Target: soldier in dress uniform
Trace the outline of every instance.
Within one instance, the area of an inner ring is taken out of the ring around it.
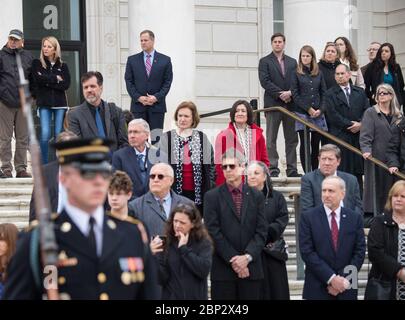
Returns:
[[[21,235],[16,253],[9,266],[5,287],[4,299],[41,299],[45,292],[44,283],[58,282],[59,299],[98,299],[102,300],[115,299],[157,299],[157,270],[149,249],[148,238],[142,223],[130,217],[124,220],[106,214],[103,208],[111,176],[111,169],[108,159],[109,152],[108,141],[97,138],[93,139],[64,141],[55,144],[61,169],[60,180],[67,192],[67,202],[63,211],[53,219],[56,240],[58,247],[58,264],[56,273],[42,267],[40,263],[38,245],[34,240],[35,227]]]

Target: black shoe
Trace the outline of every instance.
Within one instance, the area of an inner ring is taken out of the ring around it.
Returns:
[[[302,174],[299,174],[299,173],[295,171],[296,172],[292,172],[289,174],[287,174],[287,177],[292,177],[290,178],[295,177],[302,177]]]
[[[279,176],[279,172],[275,171],[271,171],[273,172],[270,172],[270,176],[273,177],[278,177]]]
[[[4,170],[1,172],[3,176],[0,177],[2,178],[10,178],[14,177],[12,175],[12,171],[7,169],[5,170]]]
[[[7,178],[7,177],[1,169],[0,170],[0,179],[2,179]]]

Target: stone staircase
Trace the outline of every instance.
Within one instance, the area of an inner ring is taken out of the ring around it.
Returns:
[[[20,179],[0,179],[0,223],[9,222],[16,224],[18,228],[25,228],[28,224],[28,218],[29,206],[32,190],[32,179],[18,178]],[[289,223],[284,233],[284,237],[288,245],[289,259],[287,262],[287,268],[289,280],[291,299],[301,299],[303,284],[303,280],[297,280],[296,249],[294,204],[292,200],[287,196],[291,193],[300,191],[300,178],[280,178],[273,178],[273,182],[275,189],[283,193],[286,198],[290,216]],[[367,257],[359,275],[359,298],[362,299],[367,279],[368,262]]]

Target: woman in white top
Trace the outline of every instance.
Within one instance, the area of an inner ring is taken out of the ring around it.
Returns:
[[[365,89],[365,84],[364,79],[362,73],[358,64],[356,55],[350,42],[346,37],[339,37],[334,41],[339,50],[340,56],[340,62],[349,66],[351,73],[351,78],[352,84],[361,88]]]

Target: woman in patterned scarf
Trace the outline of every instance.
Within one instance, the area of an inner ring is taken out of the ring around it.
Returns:
[[[198,125],[200,120],[196,105],[190,101],[184,101],[176,109],[174,116],[177,128],[164,133],[159,144],[160,149],[167,154],[169,163],[173,168],[175,175],[175,180],[172,187],[176,193],[186,197],[195,202],[200,212],[202,212],[203,197],[208,190],[215,185],[215,171],[212,146],[207,137],[203,132],[195,129]]]
[[[252,106],[245,100],[238,100],[233,105],[230,112],[230,117],[231,121],[226,129],[221,131],[216,138],[215,149],[215,158],[217,177],[216,182],[217,186],[225,182],[225,180],[221,166],[221,160],[222,156],[227,150],[232,149],[237,150],[243,154],[245,158],[245,169],[252,160],[262,161],[268,168],[270,164],[267,153],[266,144],[263,134],[263,130],[254,123]]]

